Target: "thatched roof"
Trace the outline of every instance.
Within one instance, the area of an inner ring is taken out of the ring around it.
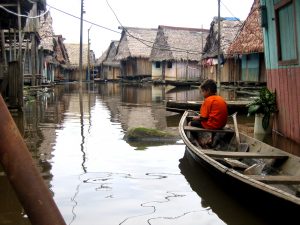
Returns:
[[[41,47],[45,50],[51,51],[55,50],[53,49],[54,45],[53,40],[54,33],[52,25],[52,18],[50,14],[50,12],[49,12],[44,15],[45,16],[40,17],[40,26],[38,32],[41,38],[39,47]]]
[[[62,35],[55,35],[54,38],[54,43],[55,59],[61,64],[69,64],[69,59],[68,55],[67,50],[63,42],[64,41],[64,37],[63,39]]]
[[[187,59],[191,61],[200,61],[202,54],[203,46],[206,40],[209,30],[205,29],[189,28],[176,27],[164,26],[159,26],[156,38],[151,52],[150,59],[152,61],[186,61]]]
[[[261,25],[261,20],[260,1],[258,0],[254,0],[251,10],[238,35],[233,42],[229,48],[228,51],[229,54],[244,54],[264,52],[263,37],[263,33]]]
[[[116,60],[123,60],[129,58],[129,57],[134,58],[149,58],[151,52],[152,46],[156,37],[157,29],[149,28],[138,28],[124,27],[121,36],[120,42],[117,51]]]
[[[226,18],[220,18],[220,25],[221,29],[220,52],[225,55],[227,54],[227,51],[230,45],[235,38],[242,25],[242,22],[236,18],[228,18],[224,17]],[[204,48],[204,51],[203,58],[217,57],[218,53],[218,17],[214,17],[213,21],[211,23],[210,32],[207,38],[206,44]]]
[[[106,59],[108,52],[109,48],[108,46],[108,50],[107,48],[102,54],[96,61],[96,65],[98,65],[102,64],[105,59]]]
[[[116,53],[117,53],[117,49],[119,44],[119,41],[111,41],[111,43],[108,49],[108,51],[106,57],[103,61],[103,65],[109,66],[113,66],[116,67],[120,66],[120,61],[115,59]]]
[[[66,47],[70,63],[70,67],[77,68],[75,67],[79,67],[79,62],[80,48],[80,44],[65,43],[65,47]],[[83,44],[82,47],[82,64],[83,66],[87,66],[88,46],[88,44]]]

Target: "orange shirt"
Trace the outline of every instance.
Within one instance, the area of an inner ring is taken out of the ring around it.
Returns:
[[[200,109],[200,113],[201,117],[209,119],[205,121],[201,121],[202,126],[207,129],[218,129],[222,128],[226,125],[227,121],[228,115],[227,105],[225,101],[221,96],[215,95],[211,95],[205,99]]]

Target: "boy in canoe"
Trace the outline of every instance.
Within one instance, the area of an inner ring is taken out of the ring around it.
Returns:
[[[220,96],[216,94],[217,92],[217,86],[215,81],[211,79],[206,79],[201,85],[201,92],[204,98],[204,101],[200,109],[200,115],[198,116],[193,117],[190,125],[192,126],[199,127],[207,129],[221,129],[225,126],[227,122],[228,114],[227,105],[224,99]]]
[[[194,116],[191,121],[189,125],[202,128],[215,130],[216,129],[221,129],[226,125],[228,117],[228,114],[227,105],[225,101],[221,96],[217,95],[217,86],[215,81],[211,79],[206,79],[201,85],[200,89],[203,96],[204,97],[204,101],[200,109],[200,113],[198,116]]]

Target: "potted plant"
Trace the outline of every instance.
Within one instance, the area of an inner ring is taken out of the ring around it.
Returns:
[[[259,92],[259,97],[247,105],[248,109],[248,116],[253,115],[255,115],[255,118],[254,133],[268,133],[268,130],[271,131],[271,128],[269,128],[272,124],[272,122],[273,114],[279,110],[277,110],[276,97],[276,92],[271,92],[267,87],[263,87]],[[259,126],[263,128],[262,131],[259,131]]]

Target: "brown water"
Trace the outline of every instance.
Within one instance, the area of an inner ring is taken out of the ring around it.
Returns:
[[[78,91],[78,86],[74,84],[68,84],[58,85],[52,90],[37,93],[37,100],[31,100],[27,101],[22,115],[14,115],[15,120],[32,154],[43,177],[48,185],[61,212],[67,224],[78,225],[141,225],[146,224],[159,225],[176,225],[183,224],[187,225],[206,224],[272,224],[270,220],[253,211],[224,191],[205,170],[194,164],[185,154],[185,146],[180,139],[173,143],[150,142],[134,143],[128,143],[122,139],[128,128],[140,126],[168,131],[178,135],[177,126],[181,115],[165,111],[165,101],[170,99],[175,100],[200,100],[199,89],[177,89],[167,86],[137,85],[120,84],[116,83],[98,84],[83,84],[82,92]],[[0,178],[0,224],[12,224],[17,225],[30,224],[5,176],[2,171]],[[237,117],[243,126],[250,129],[253,124],[253,118]]]

